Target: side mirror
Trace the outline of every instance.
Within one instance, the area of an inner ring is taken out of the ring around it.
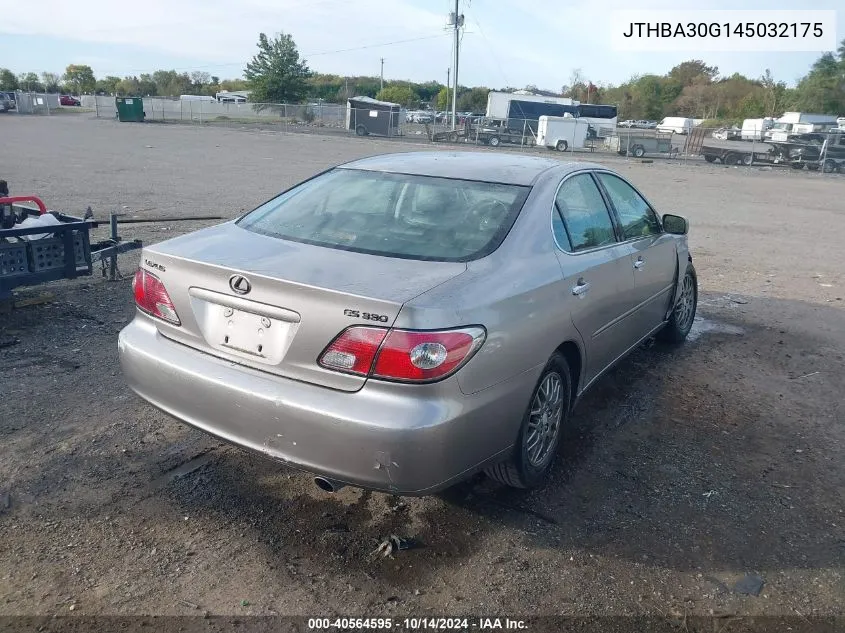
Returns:
[[[679,235],[686,235],[688,232],[688,222],[684,217],[671,214],[665,214],[662,219],[663,221],[663,228],[667,233]]]

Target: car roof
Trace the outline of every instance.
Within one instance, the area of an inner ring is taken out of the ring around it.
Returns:
[[[383,154],[357,160],[337,166],[343,169],[352,169],[490,182],[527,186],[533,184],[539,176],[551,169],[563,168],[562,173],[585,168],[601,168],[600,165],[581,162],[568,162],[542,157],[518,155],[514,153],[429,151]]]

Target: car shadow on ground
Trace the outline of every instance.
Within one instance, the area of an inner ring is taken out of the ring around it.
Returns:
[[[425,544],[425,553],[404,555],[432,573],[445,572],[456,558],[467,557],[485,547],[485,539],[500,530],[510,530],[528,546],[554,550],[577,548],[597,556],[620,557],[642,564],[685,570],[825,567],[843,560],[842,531],[831,525],[843,496],[842,473],[830,469],[842,459],[841,428],[834,427],[832,413],[816,403],[812,393],[843,371],[842,355],[828,355],[820,381],[796,380],[807,365],[794,352],[824,348],[822,342],[758,326],[753,316],[742,318],[723,312],[705,313],[704,336],[682,347],[655,346],[638,350],[597,383],[575,410],[549,484],[539,491],[525,492],[501,487],[480,476],[426,500],[407,500],[376,493],[343,491],[333,498],[311,490],[308,475],[292,475],[300,492],[281,499],[272,477],[266,485],[256,482],[256,466],[243,453],[227,454],[205,478],[201,495],[182,486],[171,489],[173,500],[192,512],[241,513],[244,506],[261,509],[261,517],[284,517],[288,525],[285,549],[293,539],[315,563],[322,559],[328,572],[336,560],[367,559],[380,538],[392,534],[410,536]],[[389,573],[392,582],[419,582],[419,578]],[[279,537],[279,524],[274,520],[269,531]]]
[[[845,323],[841,310],[799,303],[760,299],[753,308],[739,312],[712,303],[702,312],[710,322],[732,327],[711,327],[706,335],[679,347],[656,346],[638,350],[597,383],[576,408],[548,486],[532,492],[509,490],[479,476],[435,496],[416,500],[346,488],[332,497],[315,489],[312,478],[228,446],[150,412],[138,399],[130,399],[126,417],[114,422],[81,417],[62,431],[71,448],[50,453],[15,478],[16,489],[41,497],[38,512],[59,517],[92,517],[114,504],[126,524],[159,519],[166,539],[178,540],[181,526],[172,516],[191,516],[207,534],[221,534],[236,539],[247,533],[284,574],[304,559],[327,575],[335,574],[339,564],[367,575],[376,570],[384,582],[397,587],[419,586],[453,570],[455,563],[490,548],[518,544],[565,559],[573,551],[679,570],[748,570],[778,567],[814,568],[845,564],[842,524],[843,492],[841,408],[829,405],[837,376],[845,375],[842,340],[832,343],[804,332],[763,327],[763,315],[773,310],[841,328]],[[380,541],[393,533],[407,539],[398,565],[388,558],[366,567]],[[33,422],[3,429],[3,435],[30,434],[25,446],[37,446]],[[90,436],[102,436],[96,455],[92,453]],[[138,430],[136,414],[146,421]],[[17,507],[0,519],[15,516]]]

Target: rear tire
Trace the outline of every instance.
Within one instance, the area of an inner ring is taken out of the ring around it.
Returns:
[[[566,152],[568,148],[568,142],[565,140],[561,140],[556,143],[555,149],[560,152]]]
[[[355,129],[356,135],[361,136],[365,136],[369,133],[368,132],[365,126],[360,124],[358,125],[357,125]]]
[[[632,152],[634,157],[639,158],[643,157],[645,155],[645,151],[643,147],[638,145],[633,148],[633,152]]]
[[[744,154],[741,161],[744,166],[751,166],[753,163],[753,156],[750,154]]]
[[[697,305],[698,292],[697,275],[693,264],[689,262],[686,269],[684,279],[681,286],[680,293],[677,299],[671,315],[665,327],[659,331],[656,337],[665,342],[677,344],[683,342],[687,337],[694,321]]]
[[[804,168],[804,164],[802,163],[792,163],[791,165],[792,169],[799,170],[803,169]]]
[[[724,164],[729,165],[735,165],[737,164],[739,160],[737,156],[733,154],[727,154],[729,155],[725,156],[723,160]]]
[[[712,155],[705,155],[704,157],[707,163],[714,163],[716,159],[716,157]]]
[[[458,141],[458,133],[455,131],[453,131],[449,133],[448,139],[449,141],[454,143]]]
[[[544,483],[553,464],[559,443],[562,429],[568,421],[571,402],[571,377],[568,363],[562,355],[556,352],[548,361],[531,395],[511,457],[505,461],[485,469],[485,473],[491,478],[507,486],[524,489],[538,487]]]
[[[497,147],[499,146],[501,142],[499,137],[494,135],[489,138],[488,142],[491,147]]]
[[[827,159],[823,165],[823,173],[834,173],[838,171],[838,166],[835,161],[831,159]]]

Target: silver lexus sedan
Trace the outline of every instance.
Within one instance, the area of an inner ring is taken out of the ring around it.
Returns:
[[[146,247],[133,285],[138,314],[119,336],[120,359],[127,382],[140,396],[177,419],[227,441],[314,474],[317,485],[330,492],[347,484],[405,495],[431,494],[482,470],[505,485],[527,488],[541,484],[552,466],[563,428],[578,397],[630,350],[652,336],[681,343],[690,331],[697,304],[697,278],[687,246],[687,220],[677,215],[658,215],[646,198],[620,175],[601,165],[505,154],[424,152],[379,155],[338,166],[289,189],[236,220]]]

